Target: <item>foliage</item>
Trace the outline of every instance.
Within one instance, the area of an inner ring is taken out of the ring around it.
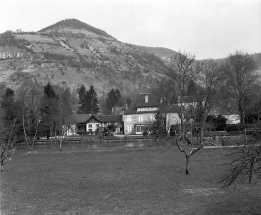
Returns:
[[[16,131],[16,125],[18,121],[18,107],[17,102],[14,101],[14,92],[11,88],[7,88],[2,98],[2,100],[0,108],[0,160],[1,172],[3,172],[4,165],[11,161],[16,150],[17,149],[16,134],[15,129]]]
[[[166,131],[165,122],[165,118],[161,112],[159,111],[157,111],[154,118],[155,118],[151,126],[151,134],[155,136],[156,137],[158,137],[165,136],[167,132]]]
[[[59,100],[58,96],[49,82],[48,83],[45,87],[44,85],[44,94],[43,98],[41,102],[41,121],[40,126],[41,124],[41,129],[45,130],[45,131],[47,134],[47,139],[49,139],[49,135],[51,135],[52,137],[53,131],[57,123],[59,110]]]
[[[5,33],[1,34],[0,35],[0,46],[12,46],[17,47],[22,49],[26,49],[29,50],[26,46],[26,45],[30,45],[31,44],[27,41],[23,39],[19,39],[15,38],[14,34],[10,31],[6,31]]]
[[[42,96],[42,91],[38,88],[40,88],[35,81],[29,80],[25,82],[24,82],[17,91],[17,98],[21,106],[22,111],[21,109],[20,117],[22,122],[22,127],[23,133],[25,140],[26,145],[27,143],[28,148],[33,148],[36,139],[39,131],[40,113],[40,108]]]
[[[86,95],[86,87],[82,84],[80,88],[78,90],[78,96],[79,102],[78,102],[79,104],[78,109],[78,113],[85,113],[86,99],[85,101]]]
[[[220,115],[217,116],[213,115],[208,115],[206,119],[206,122],[214,126],[214,129],[220,131],[224,131],[226,128],[226,118],[224,116]]]
[[[116,105],[123,105],[118,103],[121,101],[121,94],[119,89],[116,89],[116,91],[113,87],[113,90],[112,88],[108,94],[107,93],[106,104],[107,108],[109,113],[111,113],[112,108],[116,107]]]
[[[96,91],[95,90],[93,86],[94,85],[91,85],[89,91],[87,91],[86,96],[86,100],[88,101],[89,107],[86,111],[88,112],[86,113],[94,114],[98,114],[100,110],[99,106],[99,102]]]
[[[197,95],[197,86],[195,82],[196,81],[190,80],[188,83],[188,87],[187,94],[188,96],[192,96]]]
[[[17,148],[17,144],[15,140],[14,141],[12,137],[13,135],[14,129],[17,119],[16,121],[16,117],[13,121],[12,124],[8,126],[3,123],[4,119],[4,111],[1,106],[0,109],[0,131],[1,135],[0,140],[0,160],[1,172],[5,171],[4,170],[4,165],[11,161]]]
[[[9,88],[6,88],[5,92],[2,97],[1,106],[3,113],[2,112],[4,126],[10,130],[11,130],[12,125],[14,124],[14,126],[12,129],[12,134],[11,136],[12,140],[16,139],[19,134],[20,134],[19,129],[21,125],[21,120],[20,116],[21,110],[21,106],[19,102],[15,100],[15,95],[13,90]],[[6,136],[8,133],[8,132],[2,136],[6,137],[4,138],[7,139],[10,137]]]
[[[108,130],[111,132],[115,132],[117,127],[116,125],[112,124],[111,124],[107,126]]]
[[[99,101],[97,95],[97,94],[92,84],[87,92],[84,85],[81,85],[80,89],[78,91],[79,102],[78,113],[85,114],[98,114],[100,111],[99,105]]]
[[[227,125],[226,127],[226,131],[229,132],[241,132],[245,130],[243,129],[245,129],[249,127],[250,127],[250,125],[244,124],[230,124],[232,125]]]

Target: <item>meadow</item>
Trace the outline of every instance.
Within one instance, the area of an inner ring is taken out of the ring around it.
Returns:
[[[153,147],[151,148],[123,148],[99,150],[90,150],[84,149],[58,151],[54,150],[38,150],[31,152],[22,150],[17,153],[12,161],[5,166],[5,172],[1,174],[1,214],[37,215],[46,214],[88,214],[92,215],[105,214],[121,215],[128,214],[176,214],[181,215],[196,214],[200,215],[223,214],[261,214],[261,192],[259,183],[249,191],[250,187],[229,188],[223,189],[220,182],[227,168],[224,164],[229,149],[223,149],[203,148],[191,157],[190,170],[190,175],[185,175],[185,157],[175,148]]]

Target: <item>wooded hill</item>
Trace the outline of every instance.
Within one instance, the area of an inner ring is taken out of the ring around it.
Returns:
[[[162,60],[171,55],[175,55],[177,53],[171,49],[156,47],[154,48],[134,45],[121,42],[116,39],[104,31],[94,27],[75,19],[66,19],[49,26],[37,32],[24,32],[20,31],[12,32],[6,32],[0,35],[0,84],[14,89],[19,86],[22,82],[32,78],[40,84],[45,85],[48,81],[54,84],[74,90],[78,88],[83,84],[88,88],[93,84],[99,95],[110,90],[112,88],[117,88],[124,94],[128,94],[141,91],[143,88],[147,88],[152,84],[154,80],[164,75],[166,68]],[[253,55],[259,66],[261,61],[261,53]]]
[[[8,32],[1,34],[0,39],[0,82],[12,88],[19,86],[24,79],[33,78],[39,83],[44,85],[49,81],[54,84],[75,89],[84,84],[87,88],[93,84],[99,93],[107,92],[114,87],[119,89],[124,93],[129,93],[133,91],[148,87],[154,79],[159,77],[164,73],[165,67],[159,55],[156,55],[152,49],[123,43],[101,30],[75,19],[67,19],[45,28],[37,32]]]

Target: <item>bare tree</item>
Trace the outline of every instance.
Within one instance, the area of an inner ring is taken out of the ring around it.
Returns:
[[[223,99],[224,94],[224,90],[226,86],[224,79],[221,75],[222,74],[221,69],[221,65],[218,63],[212,60],[206,60],[199,63],[201,64],[200,68],[201,68],[199,83],[201,87],[201,92],[199,92],[197,97],[198,99],[198,103],[197,107],[192,109],[191,112],[192,112],[191,116],[198,127],[198,129],[200,132],[200,138],[198,138],[198,142],[202,142],[204,131],[206,127],[206,120],[211,111],[215,106],[218,103]]]
[[[166,74],[168,78],[171,83],[172,89],[178,97],[178,101],[179,105],[175,104],[173,104],[173,106],[178,114],[180,119],[181,129],[182,134],[184,135],[185,128],[184,123],[184,115],[186,112],[184,105],[184,98],[186,94],[189,81],[193,80],[193,81],[197,79],[198,77],[199,72],[201,71],[200,64],[196,63],[195,60],[195,56],[193,56],[187,53],[182,53],[180,52],[175,55],[170,57],[165,63],[167,68]]]
[[[22,110],[21,115],[24,134],[26,143],[28,147],[29,148],[33,149],[34,145],[38,132],[39,128],[40,116],[40,107],[42,94],[41,93],[37,86],[37,84],[33,81],[34,82],[29,81],[31,82],[23,83],[18,91],[18,98],[21,105]]]
[[[222,68],[225,75],[228,81],[229,90],[232,91],[232,94],[237,103],[237,108],[240,116],[240,120],[242,124],[244,124],[245,110],[245,100],[250,89],[253,83],[255,82],[256,78],[255,70],[256,68],[256,64],[255,62],[249,54],[238,51],[237,50],[234,54],[230,54],[226,59],[225,63],[224,63]]]
[[[245,143],[243,143],[237,147],[231,149],[231,153],[228,154],[228,159],[230,160],[226,164],[229,168],[225,176],[222,181],[225,187],[229,186],[233,184],[243,184],[247,182],[250,183],[254,183],[258,182],[261,178],[261,147],[260,143],[261,139],[261,135],[260,130],[255,130]]]
[[[176,137],[176,141],[175,139],[177,145],[180,152],[184,153],[186,160],[186,173],[188,176],[189,172],[189,165],[190,157],[200,150],[202,147],[203,149],[204,144],[202,142],[199,147],[193,148],[190,142],[186,137],[185,140],[188,144],[183,145],[183,149],[181,146],[181,145],[177,139]]]
[[[159,108],[164,117],[164,119],[165,129],[168,130],[169,125],[167,121],[168,120],[167,113],[170,106],[176,103],[176,97],[174,87],[172,84],[171,80],[167,79],[163,77],[162,79],[156,79],[153,83],[151,89],[152,87],[152,93],[160,98],[160,103]]]
[[[15,125],[17,121],[17,118],[14,118],[12,124],[9,126],[3,124],[3,114],[4,110],[0,107],[0,130],[1,134],[0,145],[0,156],[1,168],[1,172],[5,171],[4,170],[4,165],[5,165],[12,160],[15,152],[17,148],[17,145],[14,139],[12,138]]]
[[[59,136],[55,135],[57,139],[58,136],[59,145],[59,149],[62,150],[62,146],[63,140],[67,135],[68,121],[69,118],[72,113],[71,106],[71,94],[69,89],[66,89],[60,96],[59,104],[59,109],[57,119],[56,128],[57,132],[58,130]]]

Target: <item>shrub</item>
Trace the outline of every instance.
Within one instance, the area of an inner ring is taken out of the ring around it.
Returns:
[[[240,131],[240,132],[244,131],[244,129],[251,127],[247,124],[230,124],[232,125],[227,125],[226,130],[228,132],[236,132]]]
[[[144,131],[143,134],[143,136],[147,136],[148,135],[148,131]]]

